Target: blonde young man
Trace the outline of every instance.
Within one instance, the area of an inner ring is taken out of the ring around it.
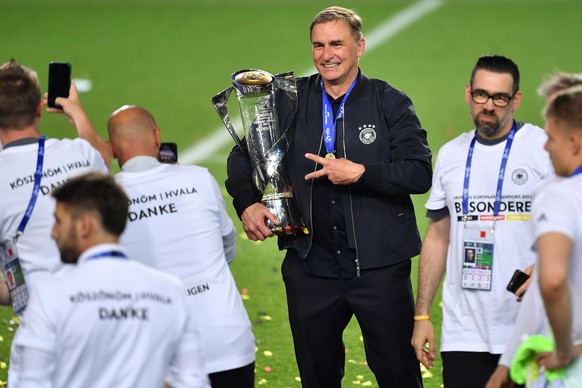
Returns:
[[[520,309],[516,324],[507,346],[499,361],[499,365],[491,376],[486,386],[488,388],[501,388],[511,385],[509,370],[517,349],[526,335],[542,333],[548,334],[546,312],[537,279],[542,277],[538,268],[534,275],[534,281],[530,290],[524,300]],[[540,87],[537,92],[548,100],[548,105],[546,117],[546,130],[550,138],[545,146],[553,161],[560,157],[559,153],[563,152],[565,157],[572,152],[563,146],[567,143],[560,142],[556,145],[552,135],[559,138],[570,127],[572,131],[575,127],[575,118],[572,114],[571,108],[576,106],[576,98],[568,99],[564,97],[557,101],[561,109],[551,108],[555,104],[554,97],[567,89],[573,90],[582,86],[582,74],[557,72],[546,80]],[[556,170],[556,176],[548,180],[538,188],[536,196],[545,197],[541,193],[545,192],[544,187],[554,186],[554,182],[562,179],[558,170]],[[534,217],[534,231],[539,223],[542,228],[547,221],[546,217]],[[536,199],[533,204],[541,207],[547,203],[555,201],[546,197],[546,199]],[[572,353],[574,357],[581,351],[582,347]],[[534,205],[534,213],[538,207]],[[564,107],[570,107],[569,112]],[[538,260],[541,264],[541,255]],[[569,263],[574,266],[576,262]],[[572,135],[577,135],[575,130]]]
[[[523,339],[524,335],[541,332],[546,318],[541,295],[537,286],[537,281],[534,280],[532,289],[524,299],[519,311],[515,327],[506,348],[499,360],[499,364],[487,383],[486,388],[502,388],[511,383],[509,376],[509,369],[517,350]],[[558,71],[545,79],[538,89],[538,94],[543,97],[549,100],[557,93],[565,89],[578,85],[582,85],[582,74],[568,73]],[[552,175],[541,184],[547,185],[555,179],[560,179],[560,176]]]
[[[579,357],[582,350],[582,290],[581,286],[582,272],[582,226],[580,219],[582,212],[582,201],[580,195],[582,191],[582,87],[578,86],[558,93],[550,99],[545,111],[548,140],[545,146],[550,155],[556,174],[566,179],[553,181],[551,185],[542,189],[534,202],[535,237],[537,242],[539,273],[539,284],[549,325],[556,346],[553,352],[539,355],[537,364],[547,369],[568,368],[565,380],[568,387],[578,387],[582,385],[582,361]]]

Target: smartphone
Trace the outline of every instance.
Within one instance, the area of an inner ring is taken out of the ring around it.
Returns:
[[[71,84],[71,63],[55,62],[51,62],[49,65],[48,99],[47,107],[54,108],[62,108],[55,103],[55,99],[58,97],[68,97]]]
[[[159,149],[158,160],[163,163],[175,164],[178,160],[177,146],[176,143],[168,142],[161,142]]]
[[[518,289],[529,279],[529,275],[522,271],[518,269],[514,272],[514,273],[507,286],[507,290],[515,294]]]

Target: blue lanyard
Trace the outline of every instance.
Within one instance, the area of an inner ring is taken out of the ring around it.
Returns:
[[[39,138],[38,143],[38,149],[36,169],[34,179],[34,184],[32,194],[28,204],[27,208],[21,221],[17,229],[15,241],[22,235],[27,224],[32,214],[36,201],[38,197],[42,175],[44,158],[45,142],[45,137],[44,135]]]
[[[320,79],[320,83],[322,90],[322,117],[323,135],[325,147],[328,154],[333,153],[335,148],[336,130],[336,121],[344,116],[344,105],[349,95],[357,82],[357,77],[351,85],[344,97],[339,107],[336,117],[333,121],[330,120],[333,110],[332,105],[324,88],[323,79]]]
[[[106,251],[88,257],[87,260],[105,258],[122,258],[126,259],[127,255],[124,253],[120,251]]]
[[[574,176],[582,173],[582,165],[578,167],[569,177],[573,177]]]
[[[498,176],[498,181],[494,206],[494,220],[498,216],[502,197],[502,190],[505,173],[507,162],[517,128],[515,120],[514,119],[513,124],[508,136],[504,152],[502,157],[501,164]],[[463,215],[468,214],[469,183],[471,171],[471,166],[475,143],[477,138],[477,131],[472,140],[470,145],[466,163],[462,197],[462,209]]]

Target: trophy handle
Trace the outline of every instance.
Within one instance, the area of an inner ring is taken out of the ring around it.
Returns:
[[[249,163],[251,165],[251,160],[247,150],[243,147],[242,142],[235,130],[229,117],[227,106],[228,100],[234,88],[231,86],[216,95],[211,99],[212,103],[218,114],[221,119],[226,127],[229,133]]]
[[[297,88],[293,71],[288,72],[275,75],[275,86],[280,89],[284,91],[291,101],[293,108],[293,112],[296,113],[298,107]]]

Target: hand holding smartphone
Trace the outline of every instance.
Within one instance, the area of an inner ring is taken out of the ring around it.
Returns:
[[[71,84],[71,63],[55,62],[51,62],[49,65],[48,97],[48,101],[47,103],[48,107],[53,108],[61,109],[61,106],[57,105],[55,101],[57,97],[69,97],[69,92]]]
[[[529,279],[529,275],[522,271],[518,269],[514,272],[514,273],[507,286],[507,290],[515,294],[518,289]],[[519,296],[523,296],[523,294]]]
[[[158,160],[162,163],[166,163],[173,164],[177,163],[178,160],[177,147],[176,143],[172,143],[162,142],[159,148]]]

